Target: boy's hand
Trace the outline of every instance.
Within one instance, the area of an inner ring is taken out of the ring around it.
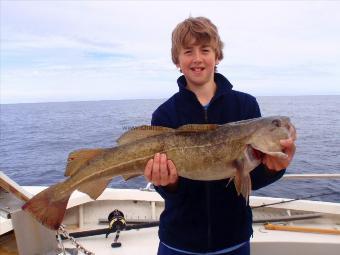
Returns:
[[[153,159],[151,159],[148,161],[144,171],[144,174],[147,180],[152,183],[156,186],[167,186],[168,189],[174,190],[176,189],[178,181],[178,176],[176,168],[174,164],[171,160],[167,160],[167,158],[166,154],[164,154],[156,153]]]
[[[278,171],[287,168],[291,161],[295,153],[296,149],[295,141],[297,137],[295,126],[291,125],[289,127],[289,139],[280,140],[281,145],[282,147],[282,151],[287,154],[288,157],[284,159],[271,156],[267,155],[263,158],[262,163],[266,165],[266,166],[269,170]]]
[[[283,152],[287,154],[288,156],[287,158],[283,159],[275,157],[269,155],[265,155],[262,161],[262,163],[266,165],[268,169],[275,171],[279,171],[288,167],[295,153],[296,147],[294,142],[295,138],[288,138],[290,139],[280,140],[281,145],[283,148]]]

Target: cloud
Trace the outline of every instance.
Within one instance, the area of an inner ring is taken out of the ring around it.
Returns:
[[[170,60],[171,32],[178,22],[189,16],[207,16],[217,25],[225,45],[225,58],[219,66],[219,70],[232,80],[236,88],[256,94],[291,94],[340,93],[338,86],[340,79],[340,34],[336,32],[340,30],[339,2],[242,2],[164,1],[160,2],[150,1],[64,1],[1,1],[1,103],[41,100],[45,101],[96,99],[112,97],[116,99],[127,98],[169,97],[177,88],[175,81],[179,73]],[[33,95],[40,93],[39,99]],[[99,88],[100,92],[95,92],[95,88]]]

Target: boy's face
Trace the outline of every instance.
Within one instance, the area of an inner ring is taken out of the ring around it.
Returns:
[[[216,58],[215,50],[210,46],[212,45],[196,44],[193,43],[186,47],[182,47],[179,52],[178,61],[177,67],[180,68],[186,79],[189,88],[193,86],[202,86],[210,82],[214,82],[214,75],[215,67],[219,62]]]

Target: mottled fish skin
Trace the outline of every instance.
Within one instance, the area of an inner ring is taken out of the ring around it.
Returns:
[[[69,198],[73,191],[79,190],[88,194],[91,198],[96,199],[104,190],[113,177],[122,176],[127,179],[143,174],[146,163],[158,152],[167,154],[168,159],[173,161],[180,176],[191,179],[207,181],[233,178],[237,192],[247,199],[250,193],[251,187],[249,172],[262,162],[254,154],[255,149],[263,153],[279,157],[287,156],[281,151],[280,139],[286,139],[292,136],[295,130],[288,117],[277,116],[273,117],[259,118],[219,125],[210,124],[206,125],[188,125],[175,129],[145,126],[127,132],[117,141],[121,144],[112,148],[74,151],[70,154],[65,175],[70,177],[63,182],[52,186],[38,194],[23,206],[23,209],[31,213],[39,222],[52,229],[57,229],[61,223]]]

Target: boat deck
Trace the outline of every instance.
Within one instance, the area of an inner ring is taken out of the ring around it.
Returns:
[[[251,241],[251,255],[284,255],[288,254],[293,255],[300,255],[302,248],[305,254],[314,255],[320,254],[337,255],[340,248],[340,236],[336,235],[292,232],[267,230],[264,228],[263,224],[254,224],[254,235]],[[158,227],[154,227],[137,230],[122,231],[118,240],[122,245],[117,248],[112,248],[110,244],[114,242],[115,233],[110,234],[107,239],[104,234],[76,239],[86,249],[98,255],[129,255],[133,254],[144,255],[156,254],[159,240],[157,235]],[[5,255],[14,255],[18,254],[16,248],[14,234],[12,233],[0,237],[0,254]],[[77,254],[74,245],[69,241],[62,241],[68,254]]]
[[[300,255],[303,249],[304,254],[315,255],[320,254],[337,255],[340,248],[340,236],[338,235],[307,233],[266,230],[262,224],[254,224],[254,234],[251,240],[251,255],[282,255],[286,254],[295,255]],[[129,255],[134,254],[143,255],[156,254],[159,240],[157,235],[158,227],[147,228],[147,229],[123,231],[120,235],[118,242],[121,242],[122,246],[117,248],[112,248],[111,245],[114,239],[115,235],[114,233],[107,238],[103,235],[82,238],[78,238],[79,243],[93,253],[103,255],[112,255],[116,254],[123,255]],[[66,248],[74,248],[70,241],[66,241],[64,244]]]
[[[250,204],[253,208],[254,222],[253,226],[254,232],[251,242],[251,255],[298,255],[302,252],[309,255],[325,254],[330,255],[338,255],[340,248],[340,203],[335,203],[304,200],[296,200],[281,198],[259,197],[250,197]],[[83,232],[89,230],[95,230],[108,227],[108,223],[102,223],[113,209],[117,209],[123,212],[128,223],[138,222],[153,223],[157,222],[164,207],[164,200],[155,192],[150,192],[150,190],[112,189],[107,188],[97,200],[93,200],[81,192],[74,192],[71,197],[63,223],[70,233]],[[7,180],[0,187],[4,187],[10,193],[2,192],[2,205],[0,212],[4,218],[0,217],[0,255],[12,255],[19,254],[18,250],[23,254],[40,254],[49,255],[56,254],[57,245],[54,231],[48,230],[36,222],[27,214],[20,209],[23,203],[22,199],[25,189],[29,191],[27,198],[40,191],[45,187],[20,187]],[[107,239],[104,234],[76,238],[77,242],[90,251],[98,255],[112,254],[129,255],[133,254],[144,255],[156,254],[158,246],[158,227],[150,227],[137,230],[122,231],[118,240],[122,245],[116,249],[111,247],[116,234],[112,232]],[[69,254],[81,254],[69,240],[63,240],[63,244]],[[287,231],[265,229],[265,224],[270,221],[278,227],[285,226]],[[14,190],[13,194],[20,198],[15,205],[11,192]],[[12,228],[16,229],[16,240],[20,245],[16,246],[14,234]],[[310,232],[294,232],[302,228]],[[317,230],[319,233],[310,233]],[[328,233],[333,231],[333,235]],[[49,252],[39,252],[45,250]]]

